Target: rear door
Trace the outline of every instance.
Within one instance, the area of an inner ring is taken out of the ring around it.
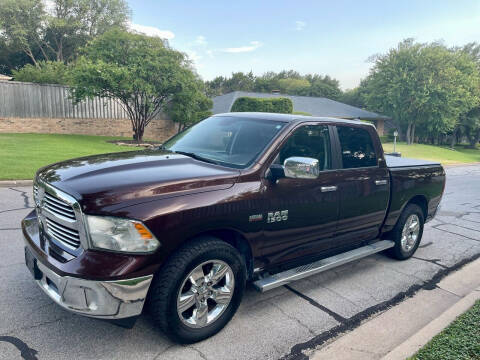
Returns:
[[[339,195],[339,215],[335,237],[338,243],[354,245],[366,240],[374,239],[378,236],[380,228],[385,218],[390,194],[389,174],[384,160],[380,142],[374,128],[369,126],[349,124],[338,124],[335,130],[338,160],[341,165],[337,173],[337,183]]]

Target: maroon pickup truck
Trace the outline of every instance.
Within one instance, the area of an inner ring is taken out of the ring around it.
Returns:
[[[131,327],[145,307],[158,325],[173,340],[184,343],[195,342],[215,334],[232,318],[240,303],[247,281],[260,291],[266,291],[290,282],[381,251],[401,260],[410,258],[420,244],[424,223],[435,215],[444,190],[445,174],[440,164],[385,156],[374,125],[359,121],[260,113],[229,113],[210,117],[173,137],[157,149],[91,156],[58,163],[39,169],[34,181],[35,209],[22,221],[26,263],[37,283],[51,299],[64,308],[79,314],[112,321]]]

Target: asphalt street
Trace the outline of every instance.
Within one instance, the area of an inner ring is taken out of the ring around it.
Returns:
[[[71,314],[56,305],[38,288],[24,264],[23,242],[19,222],[32,208],[31,187],[0,188],[0,359],[240,359],[300,359],[310,349],[345,331],[354,329],[363,320],[393,305],[422,288],[434,289],[437,282],[446,274],[480,256],[480,165],[447,168],[447,186],[438,216],[426,226],[422,243],[413,258],[402,262],[378,254],[262,294],[249,287],[237,314],[224,330],[214,337],[193,345],[181,346],[172,343],[158,331],[146,315],[142,316],[133,329],[124,329],[108,323]]]

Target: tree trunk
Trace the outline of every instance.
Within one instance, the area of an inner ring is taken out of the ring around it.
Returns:
[[[410,138],[410,139],[412,145],[415,141],[415,124],[412,124]]]
[[[453,149],[454,149],[457,139],[458,128],[456,127],[453,132],[451,137],[450,148]]]
[[[410,145],[411,143],[411,130],[412,124],[410,123],[409,122],[406,133],[406,137],[407,145]]]
[[[470,146],[468,147],[471,148],[475,149],[477,144],[480,140],[480,129],[478,129],[475,135],[469,137]]]

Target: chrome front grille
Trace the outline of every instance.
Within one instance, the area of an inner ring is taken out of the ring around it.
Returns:
[[[71,220],[76,220],[74,211],[72,207],[68,204],[46,192],[45,191],[44,201],[44,205],[47,210],[57,216],[61,217],[65,217]]]
[[[82,221],[83,217],[79,204],[73,197],[44,182],[37,179],[33,187],[34,199],[41,232],[43,232],[45,241],[43,250],[48,253],[52,254],[52,250],[56,258],[60,258],[66,261],[70,260],[74,257],[79,255],[86,240],[84,225]]]
[[[80,246],[80,237],[78,231],[67,227],[48,218],[46,218],[47,229],[47,233],[58,241],[64,244],[72,249],[78,249]]]

